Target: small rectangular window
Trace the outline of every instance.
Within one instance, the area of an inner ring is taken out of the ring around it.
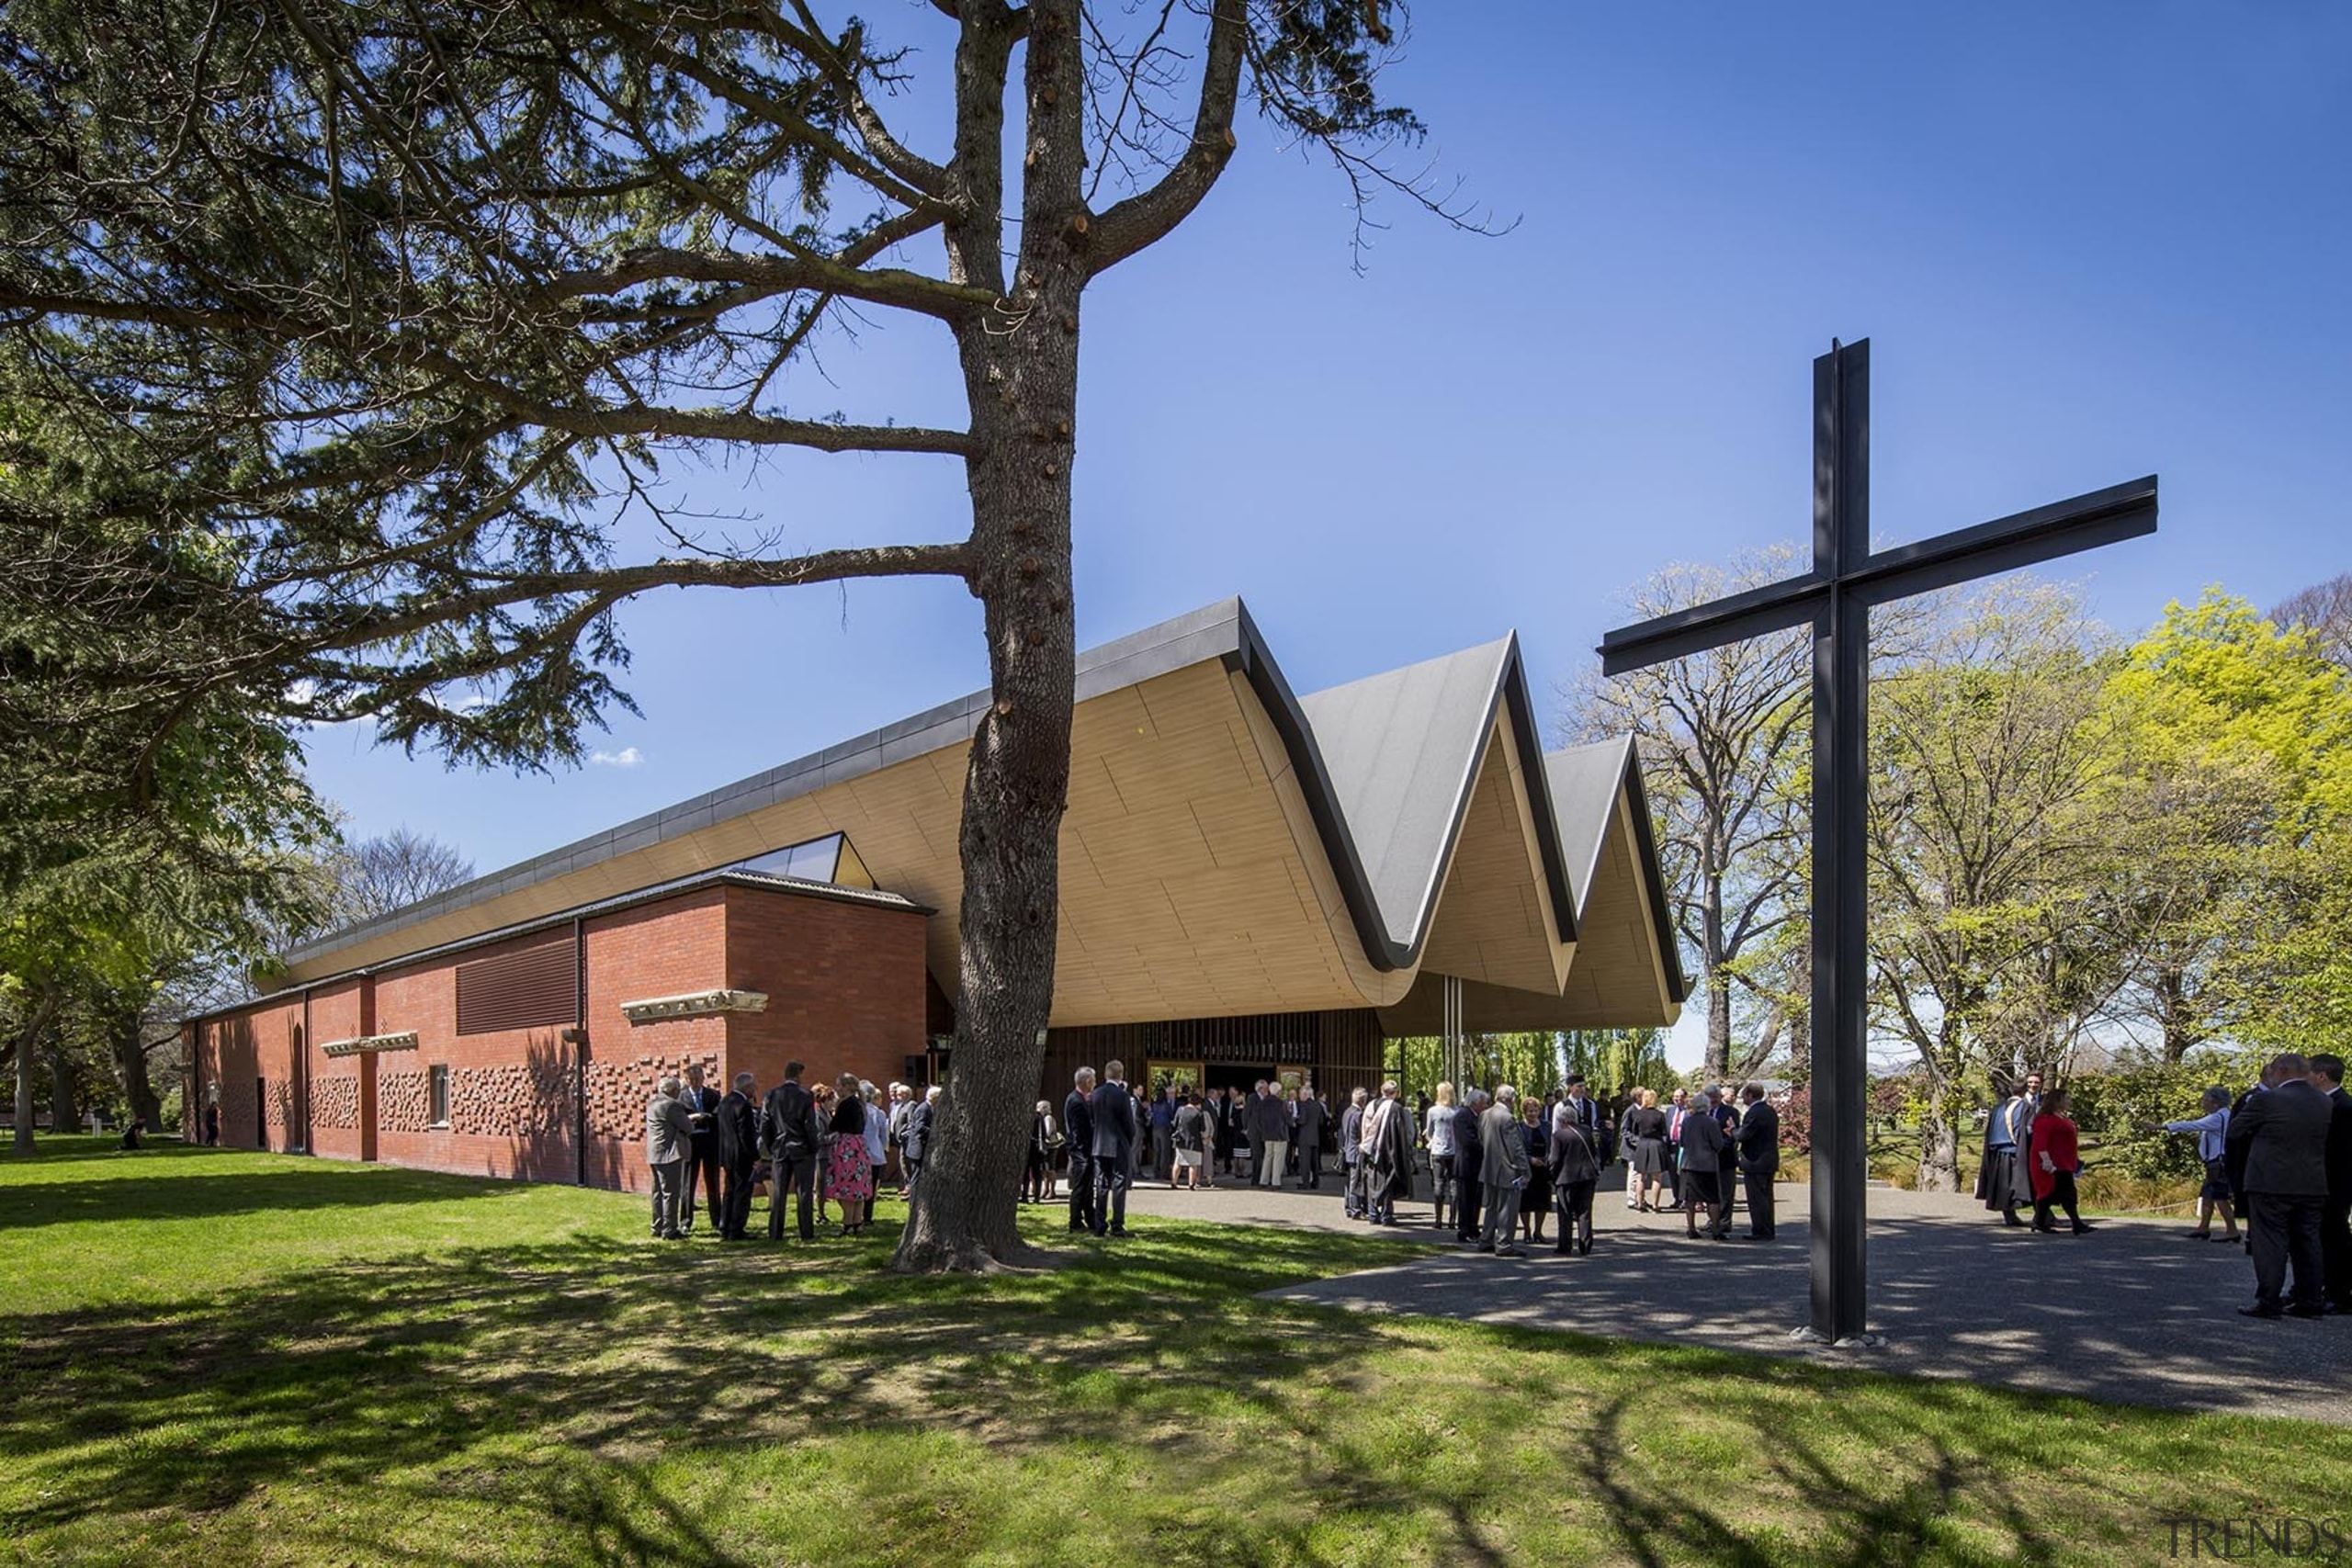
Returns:
[[[435,1127],[446,1127],[448,1122],[448,1067],[436,1064],[429,1068],[428,1100],[429,1123]]]

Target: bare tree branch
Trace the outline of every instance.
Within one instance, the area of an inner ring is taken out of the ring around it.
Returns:
[[[1215,0],[1198,102],[1187,151],[1153,186],[1117,203],[1091,222],[1086,249],[1090,269],[1098,275],[1164,237],[1199,207],[1230,160],[1237,144],[1233,128],[1248,36],[1247,0]]]

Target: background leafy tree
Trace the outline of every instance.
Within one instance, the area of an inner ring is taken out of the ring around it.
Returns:
[[[1670,1083],[1677,1077],[1667,1061],[1663,1030],[1645,1028],[1623,1030],[1582,1030],[1566,1032],[1563,1037],[1564,1067],[1586,1076],[1589,1091],[1597,1096],[1612,1096],[1638,1087],[1655,1088]]]
[[[1571,739],[1589,740],[1632,734],[1637,739],[1678,931],[1693,961],[1708,1021],[1702,1071],[1718,1079],[1752,1074],[1780,1045],[1793,1019],[1799,986],[1791,986],[1792,944],[1772,939],[1804,925],[1809,848],[1810,643],[1802,631],[1746,640],[1607,680],[1591,671],[1562,688],[1562,729]],[[1724,566],[1681,564],[1661,570],[1625,596],[1628,618],[1647,619],[1780,580],[1797,571],[1793,548],[1782,545],[1738,558]]]
[[[2118,723],[2099,705],[2102,671],[2112,660],[2071,592],[2030,582],[1996,585],[1970,598],[1948,599],[1942,620],[1918,654],[1872,680],[1871,958],[1879,1024],[1910,1049],[1925,1076],[1919,1187],[1950,1191],[1959,1185],[1955,1120],[1973,1100],[1979,1070],[2054,1069],[2128,978],[2127,958],[2109,939],[2116,898],[2114,843],[2101,823],[2116,758]]]
[[[285,727],[266,716],[273,691],[248,679],[155,683],[147,673],[171,663],[196,665],[235,649],[249,623],[222,594],[223,552],[178,509],[179,481],[147,467],[136,444],[98,426],[80,431],[54,406],[0,395],[0,536],[6,537],[8,570],[0,573],[0,988],[15,1068],[15,1144],[30,1146],[40,1057],[51,1061],[51,1108],[58,1122],[72,1122],[76,1050],[105,1039],[133,1112],[156,1126],[161,1109],[147,1078],[143,1018],[158,980],[198,954],[209,964],[256,953],[282,921],[313,919],[304,867],[326,838],[327,818],[302,776],[299,749]],[[22,339],[0,343],[0,371],[17,362]]]
[[[2225,1036],[2281,1043],[2298,1039],[2312,1023],[2288,998],[2305,995],[2314,950],[2352,935],[2331,917],[2329,863],[2341,849],[2343,787],[2352,747],[2352,680],[2304,628],[2282,630],[2242,600],[2211,589],[2193,605],[2170,604],[2161,623],[2135,643],[2106,697],[2124,723],[2127,753],[2111,824],[2125,837],[2143,953],[2129,1000],[2165,1062],[2179,1062],[2196,1046]]]
[[[2282,628],[2300,629],[2310,634],[2316,651],[2340,667],[2352,669],[2352,572],[2345,572],[2292,594],[2270,611],[2269,618]]]

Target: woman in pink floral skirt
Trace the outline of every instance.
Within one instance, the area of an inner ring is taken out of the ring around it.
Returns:
[[[868,1111],[859,1093],[859,1081],[854,1074],[843,1073],[837,1081],[838,1096],[830,1122],[832,1137],[826,1153],[823,1185],[826,1196],[842,1203],[842,1234],[845,1235],[860,1234],[870,1221],[869,1205],[875,1190],[864,1136],[865,1120]]]

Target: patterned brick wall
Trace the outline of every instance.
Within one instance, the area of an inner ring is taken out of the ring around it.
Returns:
[[[542,1057],[526,1062],[452,1069],[450,1088],[450,1132],[462,1135],[532,1138],[569,1132],[572,1114],[571,1069],[561,1061]]]
[[[312,1115],[314,1128],[323,1130],[356,1131],[358,1126],[358,1081],[355,1076],[340,1076],[315,1079],[311,1087],[313,1098]]]
[[[643,1141],[648,1104],[661,1077],[670,1074],[683,1077],[685,1066],[694,1062],[703,1066],[707,1083],[716,1085],[719,1081],[719,1056],[716,1050],[672,1055],[643,1054],[623,1063],[592,1063],[588,1075],[589,1126],[592,1136]]]
[[[429,1123],[429,1077],[425,1071],[396,1072],[379,1070],[378,1084],[378,1119],[379,1130],[386,1132],[416,1133],[425,1130]]]
[[[501,949],[413,963],[312,992],[311,1033],[319,1042],[413,1030],[417,1049],[363,1058],[330,1058],[308,1041],[311,1125],[321,1155],[467,1173],[643,1189],[645,1108],[658,1078],[698,1064],[716,1088],[740,1068],[754,1071],[764,1089],[794,1056],[825,1077],[846,1066],[880,1081],[899,1075],[903,1057],[922,1050],[925,990],[922,916],[831,901],[709,887],[586,920],[586,1145],[580,1143],[579,1042],[555,1027],[458,1035],[456,1032],[454,967]],[[251,1146],[265,1114],[282,1130],[295,1101],[292,1050],[301,1019],[299,992],[204,1022],[196,1032],[203,1085],[222,1094],[224,1141]],[[632,1027],[620,1009],[628,1001],[732,986],[770,993],[768,1013],[687,1017]],[[429,1070],[447,1069],[449,1126],[428,1126]],[[368,1129],[366,1073],[373,1072],[374,1127]],[[255,1103],[255,1077],[267,1079],[269,1105]]]
[[[300,1146],[301,1140],[300,1100],[294,1085],[287,1077],[277,1077],[267,1082],[266,1113],[270,1147],[281,1150]],[[288,1073],[295,1069],[289,1065]]]

